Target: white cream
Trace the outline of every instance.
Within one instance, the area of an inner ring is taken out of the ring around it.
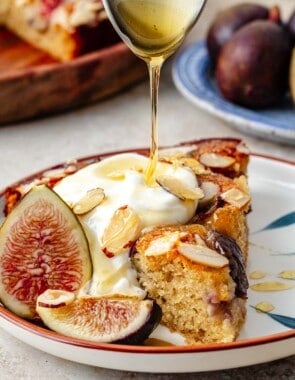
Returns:
[[[103,188],[106,196],[103,202],[87,214],[79,217],[87,232],[90,242],[91,253],[94,261],[95,272],[90,292],[97,295],[110,294],[123,294],[141,297],[146,296],[136,280],[136,272],[132,269],[127,248],[125,253],[109,258],[101,250],[101,238],[105,229],[114,213],[118,208],[128,205],[136,212],[142,223],[142,228],[150,227],[155,225],[184,224],[192,218],[197,206],[197,201],[181,200],[155,183],[152,187],[145,184],[144,172],[149,162],[147,158],[138,154],[129,153],[113,156],[102,161],[88,166],[67,177],[55,186],[55,190],[70,206],[86,195],[87,191],[97,187]],[[166,163],[158,162],[155,176],[164,174],[173,176],[180,180],[188,186],[194,187],[198,185],[195,175],[189,169]]]

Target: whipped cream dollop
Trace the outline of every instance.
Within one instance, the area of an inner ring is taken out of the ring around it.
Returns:
[[[128,206],[136,213],[141,223],[141,229],[157,225],[180,224],[186,223],[194,216],[197,206],[198,200],[182,200],[163,188],[156,182],[148,186],[145,180],[145,172],[149,162],[147,157],[134,153],[127,153],[112,156],[97,163],[92,164],[65,178],[56,185],[54,190],[71,206],[84,197],[87,191],[97,188],[103,188],[106,199],[85,215],[78,216],[88,236],[92,258],[94,265],[94,272],[89,292],[96,295],[117,294],[130,295],[144,298],[145,293],[141,288],[137,280],[136,271],[132,268],[129,256],[130,246],[124,252],[109,258],[102,250],[102,237],[115,212],[120,208]],[[196,176],[190,169],[165,162],[158,162],[155,171],[155,176],[166,175],[176,178],[188,187],[194,188],[198,186]]]

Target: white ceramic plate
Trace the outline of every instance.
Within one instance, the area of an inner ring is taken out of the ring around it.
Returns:
[[[250,185],[253,201],[253,211],[249,214],[250,234],[250,247],[248,272],[251,286],[260,283],[276,282],[290,288],[285,290],[258,292],[250,288],[249,292],[247,320],[238,341],[233,343],[215,344],[194,347],[186,346],[170,346],[162,347],[101,344],[66,337],[36,325],[17,316],[0,305],[0,327],[27,344],[46,352],[72,361],[106,368],[132,371],[173,373],[215,370],[251,365],[286,357],[295,353],[295,305],[293,301],[295,297],[295,252],[294,248],[295,218],[295,164],[281,161],[268,157],[252,155],[249,169]],[[274,308],[271,314],[258,312],[254,308],[259,302],[267,302],[273,304]],[[175,337],[165,330],[160,330],[156,333],[161,339],[175,341]],[[251,280],[251,274],[256,271],[264,272],[263,278]],[[3,194],[0,198],[0,208],[3,209]]]
[[[209,56],[204,42],[202,41],[188,47],[179,54],[174,62],[172,71],[174,82],[178,90],[189,100],[194,104],[209,113],[221,119],[229,124],[245,133],[263,137],[267,139],[290,144],[295,144],[295,108],[288,97],[283,100],[281,104],[276,107],[256,111],[239,106],[225,100],[220,94],[217,87],[212,73]]]

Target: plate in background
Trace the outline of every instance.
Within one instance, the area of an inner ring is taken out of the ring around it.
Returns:
[[[209,113],[217,117],[245,133],[251,134],[275,141],[295,145],[295,108],[288,97],[279,106],[263,110],[252,110],[234,104],[224,99],[220,94],[218,90],[211,69],[210,60],[204,40],[189,46],[178,55],[174,61],[172,71],[174,83],[179,91],[194,104]]]

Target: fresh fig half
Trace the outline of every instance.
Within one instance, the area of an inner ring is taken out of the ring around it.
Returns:
[[[60,289],[75,293],[90,280],[92,273],[92,267],[87,239],[79,221],[72,211],[56,193],[45,185],[34,186],[10,213],[2,225],[0,232],[0,299],[6,307],[20,316],[27,318],[36,318],[36,298],[47,289]]]
[[[113,296],[106,296],[98,297],[92,296],[74,297],[71,292],[53,290],[49,289],[42,294],[37,298],[36,309],[44,324],[51,329],[66,336],[97,342],[131,344],[139,344],[146,340],[151,333],[159,323],[162,315],[160,307],[153,300],[142,300],[135,297]]]

